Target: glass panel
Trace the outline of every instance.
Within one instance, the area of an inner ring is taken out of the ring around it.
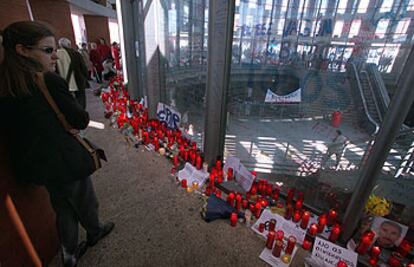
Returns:
[[[340,0],[339,3],[337,13],[340,14],[344,14],[346,10],[348,1],[346,0]]]
[[[166,79],[166,104],[173,106],[182,114],[182,125],[190,138],[197,142],[202,150],[202,134],[204,130],[204,103],[207,63],[206,58],[207,53],[208,21],[208,1],[196,0],[171,0],[166,3],[168,3],[168,10],[158,14],[167,14],[165,22],[167,46],[167,52],[166,57],[167,65],[165,69]],[[146,35],[151,34],[146,32]]]
[[[361,20],[354,20],[351,25],[351,27],[349,33],[349,38],[351,38],[357,35],[358,35],[361,24]]]
[[[384,0],[381,6],[380,12],[382,13],[383,12],[387,12],[391,11],[394,0]]]
[[[369,2],[369,0],[360,0],[360,2],[358,8],[357,13],[366,13],[368,8]]]
[[[384,38],[385,34],[386,34],[387,28],[389,24],[389,20],[387,19],[383,19],[378,22],[377,27],[375,32],[376,38]]]

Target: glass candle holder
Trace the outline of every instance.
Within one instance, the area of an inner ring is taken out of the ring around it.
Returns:
[[[275,245],[272,251],[272,255],[277,258],[280,257],[282,249],[283,249],[283,242],[279,240],[276,240]]]
[[[297,241],[295,237],[293,236],[289,236],[287,245],[285,251],[285,253],[290,255],[292,254],[295,247]]]
[[[391,267],[400,267],[401,265],[402,256],[397,252],[393,252],[389,258],[388,263],[390,266]]]
[[[272,249],[275,238],[275,232],[273,231],[269,231],[267,237],[266,244],[266,248],[271,249]]]
[[[303,229],[307,229],[308,223],[309,225],[310,216],[310,212],[306,211],[305,211],[302,216],[302,220],[300,226]]]
[[[181,182],[181,187],[183,188],[187,188],[187,180],[186,179],[182,179]]]
[[[326,214],[323,214],[319,216],[318,221],[318,233],[322,233],[324,230],[327,223],[327,218]]]

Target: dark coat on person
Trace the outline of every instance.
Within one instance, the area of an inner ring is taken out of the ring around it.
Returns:
[[[31,95],[23,97],[0,97],[0,111],[3,117],[0,129],[6,137],[8,149],[16,178],[22,181],[41,185],[52,186],[64,185],[86,177],[93,173],[93,162],[87,150],[69,133],[63,127],[56,114],[34,82],[30,83],[30,88]],[[52,97],[68,122],[76,129],[85,129],[89,122],[89,114],[83,110],[70,93],[66,81],[56,74],[48,72],[44,74],[44,80]]]
[[[68,53],[70,57],[71,60],[72,70],[75,77],[76,84],[78,88],[80,91],[90,87],[89,85],[88,78],[88,70],[85,62],[84,61],[83,56],[77,51],[73,49],[69,48],[64,48]]]

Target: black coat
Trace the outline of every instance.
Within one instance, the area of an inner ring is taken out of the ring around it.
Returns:
[[[44,185],[55,186],[66,184],[79,179],[85,178],[93,172],[93,163],[89,154],[76,140],[72,135],[66,132],[56,115],[34,82],[33,81],[30,87],[32,96],[13,98],[14,97],[0,98],[0,111],[5,118],[0,126],[7,139],[7,144],[15,174],[18,179],[27,182]],[[54,73],[45,73],[44,78],[49,91],[59,108],[74,129],[85,129],[89,122],[89,115],[80,106],[69,92],[66,81]]]

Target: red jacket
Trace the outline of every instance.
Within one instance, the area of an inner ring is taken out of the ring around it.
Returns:
[[[100,54],[97,49],[92,49],[90,52],[90,59],[92,63],[98,72],[102,72],[103,70],[102,62],[102,58]]]

